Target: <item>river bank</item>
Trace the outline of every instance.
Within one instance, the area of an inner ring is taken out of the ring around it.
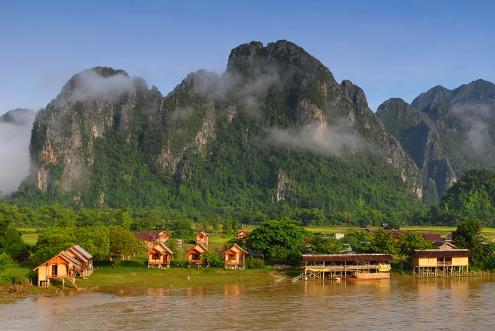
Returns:
[[[36,286],[31,286],[27,283],[15,285],[8,284],[0,285],[0,296],[8,296],[12,297],[33,294],[53,293],[61,291],[107,291],[112,292],[119,289],[136,290],[159,288],[172,288],[177,289],[181,288],[202,287],[236,284],[250,286],[267,285],[274,281],[286,277],[284,274],[268,267],[262,269],[228,270],[217,268],[190,269],[186,268],[152,269],[138,267],[101,267],[94,271],[92,275],[86,279],[76,278],[76,287],[66,282],[64,287],[61,282],[53,282],[50,288],[40,288]]]

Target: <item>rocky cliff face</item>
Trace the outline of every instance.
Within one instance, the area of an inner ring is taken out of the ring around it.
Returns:
[[[96,147],[98,143],[112,135],[116,135],[124,140],[126,144],[136,146],[138,142],[138,135],[144,127],[138,118],[150,116],[160,105],[161,95],[153,90],[149,90],[144,81],[138,78],[130,78],[124,71],[103,67],[96,67],[82,72],[72,77],[66,84],[58,96],[37,114],[33,129],[30,148],[33,165],[32,182],[36,189],[42,192],[74,193],[74,199],[78,199],[81,191],[92,185],[90,179],[96,156]]]
[[[464,172],[472,168],[478,168],[495,169],[495,84],[482,80],[478,80],[451,90],[440,87],[436,87],[420,95],[412,102],[412,106],[428,116],[435,124],[453,168],[458,176],[462,176]]]
[[[423,200],[428,204],[432,204],[438,202],[440,197],[444,195],[447,189],[452,186],[456,178],[448,157],[443,146],[442,140],[432,120],[425,114],[412,107],[401,99],[389,99],[378,107],[377,115],[381,120],[389,131],[393,135],[400,141],[401,145],[413,159],[420,170],[422,175],[424,194]]]
[[[460,178],[468,169],[477,168],[495,169],[495,84],[482,80],[478,80],[451,90],[437,86],[418,96],[410,105],[399,99],[390,99],[379,107],[377,114],[389,131],[399,140],[404,148],[415,161],[422,173],[426,203],[435,203],[455,181],[456,176]]]
[[[64,87],[59,96],[36,116],[31,143],[33,173],[26,182],[24,194],[42,194],[81,205],[138,206],[168,206],[172,208],[193,208],[202,212],[214,210],[230,213],[239,209],[251,210],[275,208],[281,202],[303,208],[322,208],[328,213],[351,208],[354,200],[365,197],[372,207],[387,209],[422,196],[421,174],[414,162],[368,107],[363,91],[349,81],[338,83],[328,69],[297,45],[286,41],[279,41],[265,46],[256,41],[232,49],[225,74],[219,75],[202,70],[189,75],[168,95],[163,98],[156,88],[148,88],[144,80],[129,77],[124,71],[98,67],[75,75]]]

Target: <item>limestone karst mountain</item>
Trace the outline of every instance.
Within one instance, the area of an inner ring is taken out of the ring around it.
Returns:
[[[297,45],[287,41],[278,41],[265,46],[257,41],[242,45],[231,50],[226,71],[220,75],[202,70],[190,74],[168,95],[164,96],[154,87],[149,87],[143,79],[130,77],[125,71],[104,67],[96,67],[77,74],[65,85],[58,96],[36,115],[31,142],[32,172],[16,194],[15,199],[53,201],[82,206],[139,207],[162,206],[196,215],[254,215],[258,213],[270,214],[282,208],[321,209],[325,214],[338,217],[345,210],[379,210],[383,212],[417,209],[422,198],[425,175],[422,165],[404,150],[398,138],[392,134],[369,108],[363,91],[349,81],[337,82],[328,68]]]

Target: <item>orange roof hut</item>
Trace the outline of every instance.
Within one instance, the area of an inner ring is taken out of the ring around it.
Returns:
[[[235,244],[223,252],[224,258],[224,263],[225,269],[244,269],[246,261],[247,251],[243,249],[243,248],[236,244]]]
[[[208,263],[207,259],[204,258],[203,254],[204,254],[208,251],[206,247],[201,244],[196,244],[195,246],[189,249],[186,253],[188,263],[189,267],[194,266],[200,267],[202,266],[206,266]]]
[[[166,245],[162,242],[158,242],[157,244],[153,245],[153,247],[148,250],[148,268],[153,267],[163,268],[164,267],[169,268],[170,266],[171,256],[173,255],[173,251]]]
[[[38,272],[38,286],[43,286],[50,287],[50,280],[63,280],[68,279],[71,283],[75,284],[76,273],[81,271],[82,265],[80,261],[78,260],[71,254],[66,251],[62,251],[47,261],[41,264],[32,270]]]

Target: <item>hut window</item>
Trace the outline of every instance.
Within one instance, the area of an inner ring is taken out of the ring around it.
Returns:
[[[57,276],[57,272],[58,266],[56,265],[52,265],[52,274],[53,276]]]

